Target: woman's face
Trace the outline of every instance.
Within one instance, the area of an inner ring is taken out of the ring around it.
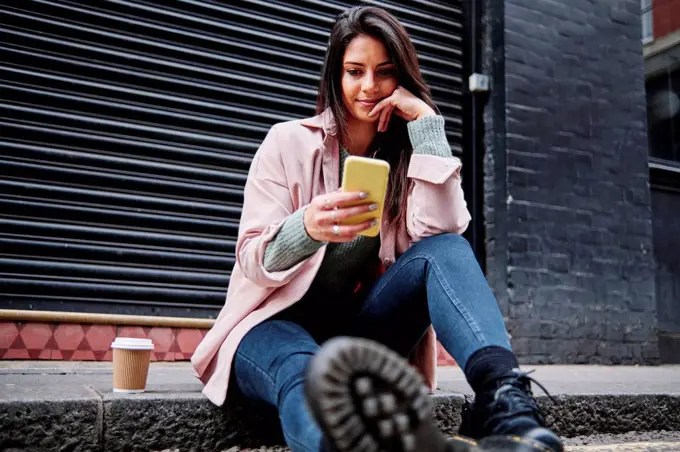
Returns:
[[[382,99],[391,95],[398,85],[393,65],[386,48],[380,40],[366,35],[359,35],[352,40],[347,47],[344,55],[341,82],[343,97],[343,103],[350,114],[359,121],[377,122],[381,115],[367,116],[373,107]]]

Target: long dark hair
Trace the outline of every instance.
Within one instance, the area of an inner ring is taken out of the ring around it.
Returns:
[[[431,97],[430,89],[425,82],[421,73],[415,48],[406,30],[395,17],[380,7],[358,6],[349,9],[340,14],[332,28],[321,76],[316,108],[317,115],[329,107],[334,115],[339,141],[344,144],[348,141],[347,130],[348,114],[343,102],[341,80],[344,54],[349,43],[358,35],[367,35],[380,40],[385,46],[395,67],[395,73],[398,83],[437,111]],[[393,113],[387,133],[378,133],[371,147],[375,157],[387,161],[391,168],[385,207],[386,216],[390,223],[398,223],[405,218],[407,197],[410,187],[407,173],[412,151],[405,120]]]

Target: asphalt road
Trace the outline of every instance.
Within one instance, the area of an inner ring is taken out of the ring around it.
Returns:
[[[619,435],[598,435],[564,439],[568,452],[663,452],[680,451],[680,432],[661,432],[631,432]],[[244,449],[233,447],[222,452],[288,452],[289,448],[277,447],[263,447],[256,449]],[[165,450],[164,452],[180,452],[172,450]]]
[[[626,452],[661,452],[680,451],[680,432],[672,432],[661,431],[657,432],[631,432],[619,435],[598,435],[565,439],[565,442],[568,446],[567,450],[571,452],[603,452],[607,451]]]

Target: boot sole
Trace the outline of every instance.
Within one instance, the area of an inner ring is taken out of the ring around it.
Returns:
[[[378,343],[364,339],[342,337],[330,340],[324,345],[311,362],[306,376],[305,387],[309,407],[329,440],[339,452],[466,452],[478,450],[474,441],[463,438],[447,438],[437,428],[431,414],[432,406],[431,398],[420,374],[399,355]]]
[[[556,452],[556,450],[561,451],[564,449],[555,449],[550,447],[539,441],[534,441],[516,436],[507,436],[499,435],[497,436],[490,436],[480,440],[480,447],[486,452]]]

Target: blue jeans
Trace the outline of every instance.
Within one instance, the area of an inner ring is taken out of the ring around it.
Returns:
[[[462,369],[473,352],[488,346],[500,346],[510,350],[509,340],[498,305],[467,241],[459,235],[445,234],[424,239],[411,247],[388,269],[370,289],[361,309],[344,334],[373,339],[406,356],[413,350],[431,324],[434,328],[440,342]],[[275,318],[264,322],[248,332],[238,347],[234,361],[233,376],[238,387],[245,397],[267,402],[277,408],[286,442],[293,451],[318,451],[322,435],[306,407],[303,386],[306,367],[319,348],[319,340],[298,323],[282,318]]]

